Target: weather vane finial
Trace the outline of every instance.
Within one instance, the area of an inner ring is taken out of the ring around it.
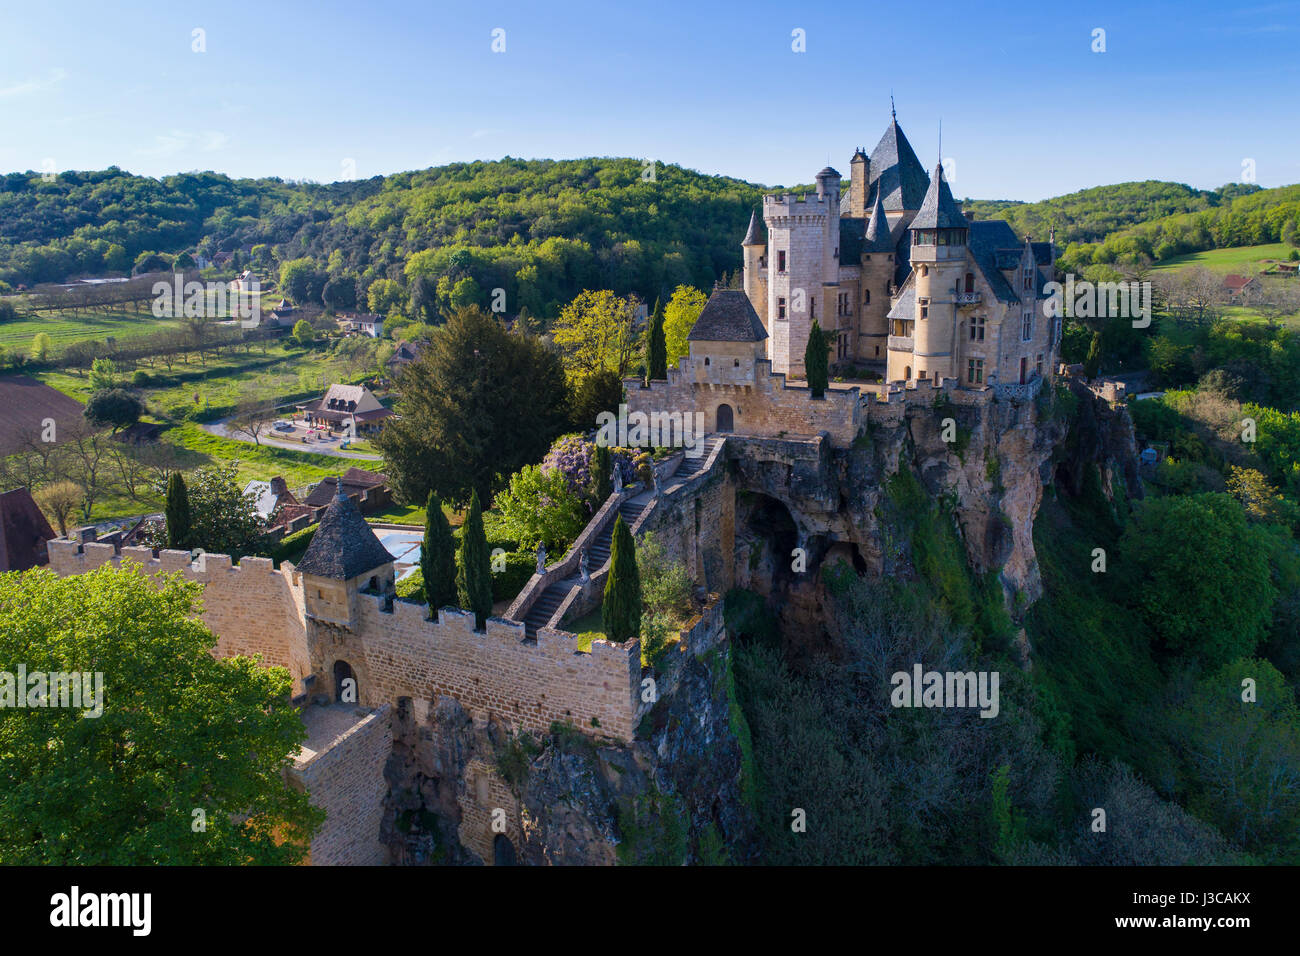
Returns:
[[[896,122],[896,112],[893,93],[891,88],[890,98],[891,100],[891,116]]]

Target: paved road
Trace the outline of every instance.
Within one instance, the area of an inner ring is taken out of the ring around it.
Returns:
[[[264,433],[258,437],[261,445],[348,459],[371,461],[382,461],[382,456],[340,449],[337,445],[332,446],[317,442],[303,444],[301,441],[286,441]],[[201,425],[204,430],[219,437],[248,442],[247,438],[240,434],[235,433],[227,426],[228,418]]]

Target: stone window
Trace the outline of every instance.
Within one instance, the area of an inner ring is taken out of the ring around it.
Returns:
[[[778,250],[778,264],[777,269],[778,273],[784,274],[786,271],[786,250]]]
[[[809,297],[810,309],[810,319],[816,320],[816,300],[815,296]]]
[[[928,319],[929,298],[918,298],[919,310],[919,319]]]
[[[972,318],[970,328],[970,341],[984,341],[985,337],[986,321],[986,316],[976,316]]]
[[[710,358],[705,356],[704,363],[705,367],[710,365]]]
[[[965,287],[964,289],[965,293],[970,294],[975,291],[974,287],[975,281],[973,273],[967,273],[965,276]]]
[[[863,304],[865,305],[870,304],[870,290],[866,289],[864,292],[864,299]]]
[[[1033,333],[1033,310],[1024,310],[1022,317],[1022,340],[1027,341],[1031,340]]]
[[[968,384],[982,384],[984,380],[984,360],[981,358],[972,358],[968,360]]]
[[[778,297],[778,319],[783,320],[787,318],[786,311],[786,299],[783,297]]]
[[[1043,361],[1044,357],[1041,353],[1036,356],[1036,372],[1040,378],[1043,372]]]

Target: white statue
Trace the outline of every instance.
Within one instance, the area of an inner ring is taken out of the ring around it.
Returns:
[[[590,580],[588,554],[587,548],[583,548],[580,553],[580,561],[579,565],[580,571],[580,579],[585,584]]]
[[[544,574],[546,569],[546,560],[547,554],[543,543],[539,542],[536,553],[536,574]]]

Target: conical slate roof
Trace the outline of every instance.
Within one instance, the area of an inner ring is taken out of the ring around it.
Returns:
[[[363,518],[357,505],[348,498],[336,495],[326,510],[312,539],[296,569],[302,573],[337,580],[350,580],[393,562],[393,558],[380,542],[373,531]]]
[[[909,229],[968,228],[969,224],[959,209],[943,176],[942,164],[938,163],[925,196],[920,208],[910,225]]]
[[[688,336],[689,341],[734,342],[756,342],[768,338],[767,333],[746,294],[739,290],[719,290],[712,293]]]
[[[890,211],[918,209],[928,186],[928,181],[924,168],[897,123],[894,119],[871,154],[869,167],[870,171],[869,194],[872,189],[882,197],[885,208]]]
[[[766,239],[763,234],[763,228],[757,216],[756,211],[752,211],[748,229],[742,244],[743,246],[758,245],[766,245]]]
[[[884,207],[878,191],[875,202],[865,233],[862,251],[868,253],[893,251],[895,245],[891,237],[891,232]]]

